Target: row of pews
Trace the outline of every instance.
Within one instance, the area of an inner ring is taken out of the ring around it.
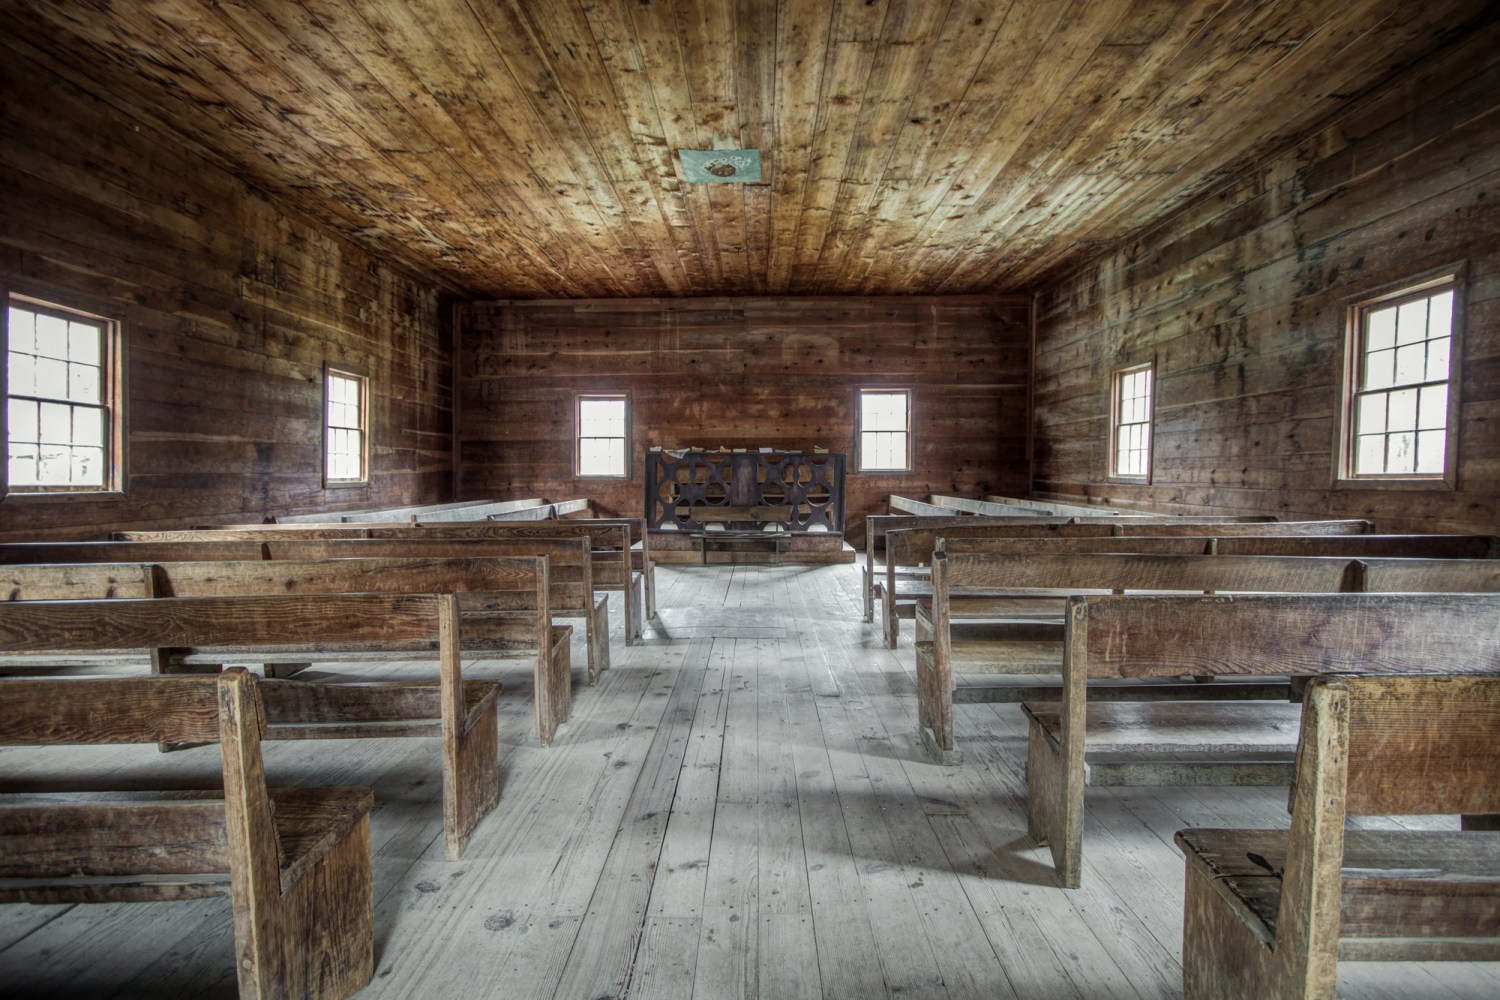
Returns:
[[[60,789],[0,793],[0,902],[119,902],[229,896],[234,917],[236,966],[241,996],[344,997],[362,988],[372,976],[374,930],[368,817],[373,791],[363,788],[278,788],[268,784],[261,756],[262,740],[439,737],[445,856],[458,861],[474,830],[499,801],[498,681],[463,678],[465,655],[530,659],[536,738],[547,747],[572,713],[574,623],[582,621],[589,661],[579,680],[592,686],[609,667],[609,596],[619,594],[623,641],[635,644],[655,609],[654,570],[642,520],[577,517],[587,506],[548,504],[544,518],[526,501],[345,513],[339,521],[214,526],[191,530],[120,532],[107,541],[0,543],[0,564],[10,599],[0,603],[0,672],[20,674],[0,681],[0,745],[157,743],[164,749],[211,742],[221,747],[223,787],[210,792],[113,795]],[[435,664],[435,680],[320,682],[297,678],[310,665],[352,673],[382,659]],[[86,676],[35,677],[64,666]]]
[[[1103,785],[1290,785],[1290,830],[1181,830],[1176,839],[1186,858],[1185,997],[1333,997],[1338,960],[1496,960],[1500,952],[1500,541],[1492,536],[1379,534],[1365,521],[1292,522],[995,509],[996,502],[933,498],[917,511],[916,502],[892,498],[892,512],[866,520],[865,619],[879,603],[881,635],[895,648],[903,606],[916,623],[914,646],[921,737],[936,761],[960,764],[953,715],[964,702],[1019,702],[1028,721],[1027,814],[1030,837],[1049,848],[1060,885],[1075,889],[1082,881],[1085,789]],[[1348,817],[1461,815],[1461,829],[1344,829]]]

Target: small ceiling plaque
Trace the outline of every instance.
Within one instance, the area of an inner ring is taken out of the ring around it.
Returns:
[[[761,183],[760,151],[752,149],[692,150],[681,148],[678,152],[686,181],[696,183]]]

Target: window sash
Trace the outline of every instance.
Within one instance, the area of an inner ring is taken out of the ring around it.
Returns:
[[[1148,365],[1114,372],[1112,378],[1110,457],[1109,478],[1145,481],[1149,479],[1154,415],[1154,365]]]
[[[628,478],[629,405],[627,397],[616,395],[585,395],[577,397],[575,407],[575,471],[579,477]]]
[[[325,485],[362,484],[368,482],[368,378],[362,375],[330,368],[325,375],[324,433]]]
[[[1363,480],[1443,480],[1449,475],[1453,397],[1454,315],[1458,282],[1449,277],[1437,283],[1355,306],[1350,325],[1353,389],[1349,391],[1344,423],[1343,466],[1345,478]]]
[[[24,494],[105,492],[119,489],[118,447],[114,428],[117,322],[105,318],[12,294],[7,301],[6,398],[7,456],[5,485],[7,492]]]
[[[911,390],[862,389],[859,393],[859,431],[858,444],[859,471],[905,471],[911,468],[910,434],[911,402]]]

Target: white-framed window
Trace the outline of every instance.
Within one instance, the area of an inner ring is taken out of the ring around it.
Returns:
[[[1154,362],[1113,371],[1111,378],[1109,461],[1108,477],[1116,481],[1150,482],[1154,409]]]
[[[629,457],[630,421],[628,396],[620,393],[582,394],[575,398],[575,470],[577,476],[595,478],[629,478]]]
[[[911,471],[911,411],[912,391],[908,389],[878,388],[862,388],[858,390],[857,470],[862,472]]]
[[[123,445],[121,410],[121,325],[118,320],[10,292],[5,324],[6,386],[5,424],[8,453],[4,482],[7,494],[66,494],[114,492],[122,489]]]
[[[325,449],[324,485],[328,487],[366,485],[369,480],[369,423],[368,378],[363,374],[330,366],[325,369],[324,414],[324,443]]]
[[[1458,401],[1457,367],[1459,328],[1458,275],[1451,274],[1353,304],[1349,310],[1345,357],[1344,399],[1338,478],[1347,481],[1378,481],[1454,482]]]

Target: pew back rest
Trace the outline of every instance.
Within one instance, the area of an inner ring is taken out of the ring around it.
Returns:
[[[525,607],[546,609],[548,571],[546,559],[532,556],[499,558],[414,557],[410,558],[362,558],[274,561],[220,561],[143,564],[63,564],[6,567],[0,574],[10,600],[58,600],[160,597],[362,593],[465,593],[472,599],[463,601],[466,610],[499,610],[517,603],[509,598],[519,594]]]
[[[1500,555],[1496,537],[1481,535],[1411,535],[1368,534],[1343,536],[1285,535],[1215,537],[1215,551],[1222,555],[1336,555],[1360,558],[1485,559]]]
[[[1347,695],[1348,735],[1345,809],[1346,815],[1500,814],[1500,677],[1441,677],[1365,677],[1344,679],[1339,685]],[[1304,709],[1308,712],[1324,710],[1328,700],[1310,696]],[[1299,746],[1299,754],[1316,750]]]
[[[457,595],[429,594],[331,594],[14,602],[0,602],[0,652],[47,652],[61,650],[135,650],[145,648],[270,646],[278,648],[407,643],[456,649],[459,636]]]
[[[1231,596],[1145,595],[1074,596],[1068,599],[1065,633],[1065,677],[1132,677],[1188,675],[1287,674],[1293,675],[1395,673],[1478,675],[1500,673],[1500,630],[1493,628],[1500,611],[1500,594],[1284,594]]]
[[[1500,559],[1429,559],[1399,558],[1395,559],[1363,559],[1364,589],[1368,592],[1468,592],[1483,593],[1500,591]]]
[[[937,600],[945,597],[949,591],[973,589],[997,590],[1205,592],[1274,593],[1354,591],[1360,566],[1347,558],[1177,555],[1148,553],[1063,553],[1033,554],[943,553],[934,558],[934,582]]]
[[[168,743],[218,743],[220,738],[220,674],[146,677],[49,679],[14,678],[5,681],[5,697],[0,702],[0,744],[21,745]],[[266,730],[263,716],[250,720],[261,737]]]

